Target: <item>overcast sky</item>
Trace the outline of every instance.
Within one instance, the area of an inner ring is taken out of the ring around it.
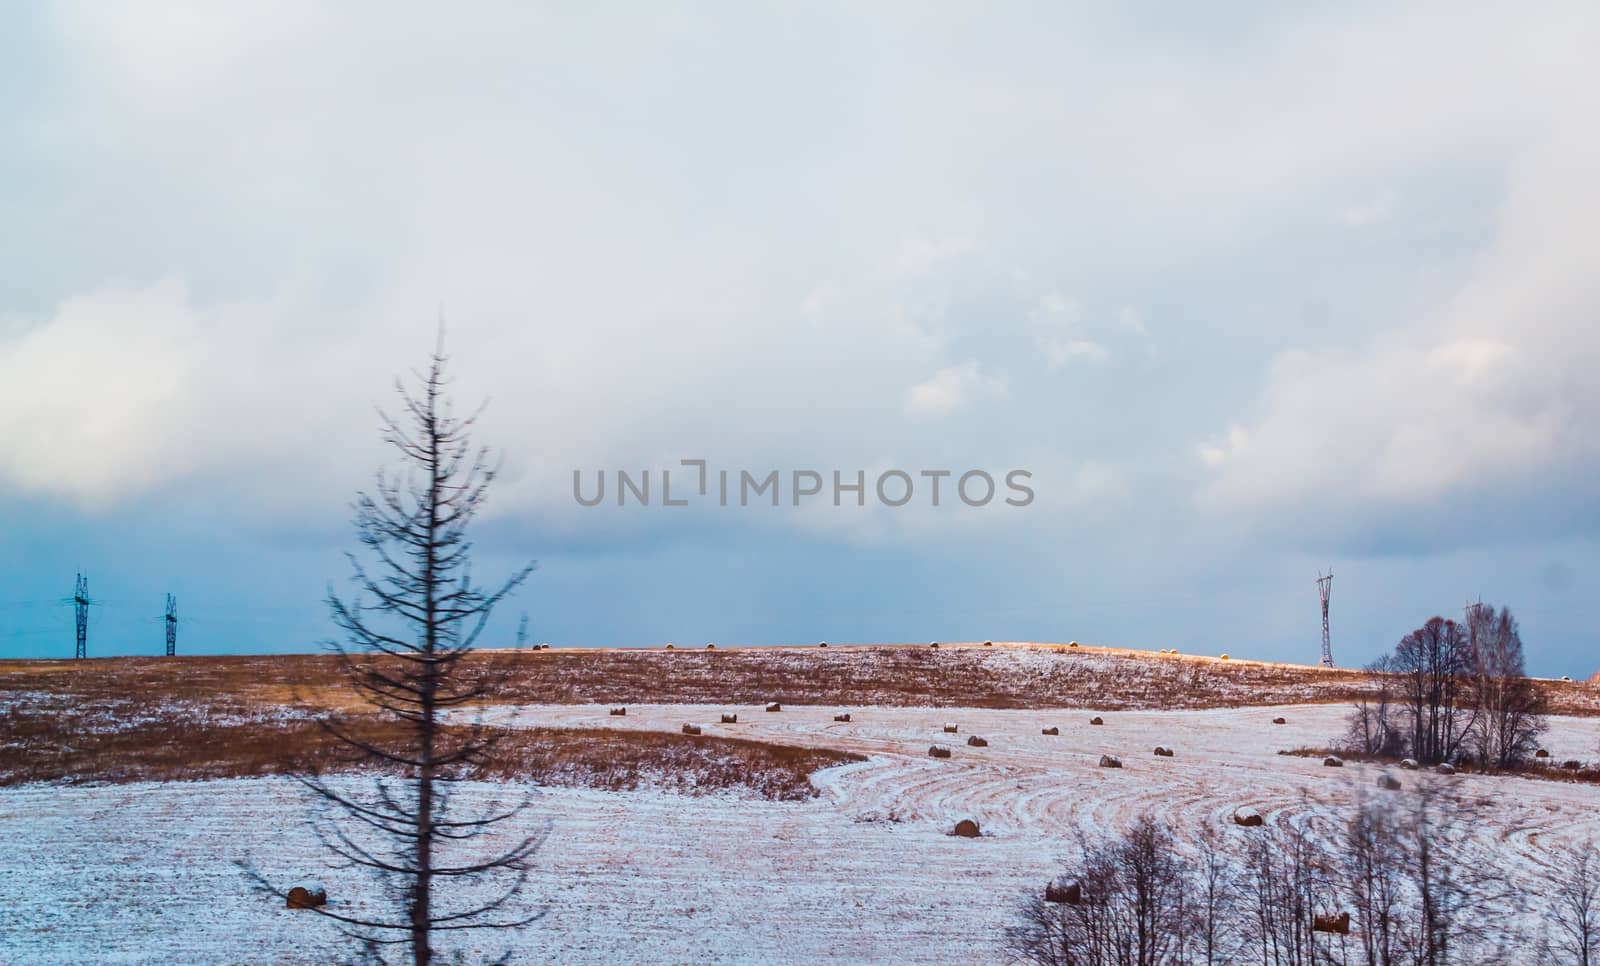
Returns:
[[[1594,237],[1600,214],[1600,28],[1594,5],[1236,5],[1226,18],[1165,4],[471,4],[148,4],[8,4],[0,24],[0,656],[71,656],[73,573],[92,581],[91,654],[159,653],[163,594],[179,597],[182,651],[310,650],[329,633],[321,596],[345,579],[351,499],[384,460],[373,407],[388,404],[392,377],[422,363],[443,315],[463,406],[488,398],[481,438],[504,453],[504,476],[477,537],[484,577],[536,557],[541,569],[495,631],[507,644],[524,609],[534,639],[574,645],[1061,639],[1315,662],[1320,642],[1316,572],[1332,566],[1335,659],[1363,664],[1422,621],[1478,597],[1516,610],[1536,672],[1585,676],[1597,666],[1593,600],[1600,458],[1600,282]],[[1031,506],[833,506],[829,493],[800,507],[579,507],[572,471],[675,468],[692,458],[751,472],[965,469],[1032,472]]]

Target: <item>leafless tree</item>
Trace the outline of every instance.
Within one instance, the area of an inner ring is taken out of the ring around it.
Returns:
[[[1567,849],[1558,863],[1547,872],[1547,918],[1554,927],[1546,942],[1552,951],[1561,954],[1561,961],[1580,966],[1592,966],[1600,961],[1600,859],[1591,841]]]
[[[1409,952],[1416,947],[1414,937],[1408,934],[1412,910],[1409,898],[1408,854],[1402,831],[1388,808],[1372,800],[1362,800],[1349,823],[1342,860],[1346,886],[1354,907],[1354,915],[1360,926],[1360,941],[1367,966],[1399,966],[1410,961]]]
[[[1111,840],[1079,843],[1084,857],[1069,875],[1079,885],[1080,897],[1077,903],[1054,903],[1035,897],[1025,905],[1021,924],[1008,932],[1008,948],[1020,960],[1040,966],[1159,966],[1192,961],[1184,952],[1189,933],[1185,894],[1192,872],[1177,851],[1169,828],[1148,817],[1140,817],[1127,833]]]
[[[1498,611],[1480,602],[1467,608],[1466,628],[1471,659],[1471,701],[1477,712],[1475,726],[1469,739],[1475,757],[1485,768],[1497,770],[1519,767],[1533,755],[1544,726],[1544,699],[1526,675],[1519,627],[1507,608]]]
[[[1231,852],[1221,833],[1211,825],[1199,831],[1192,884],[1193,899],[1190,904],[1191,938],[1186,944],[1190,961],[1215,966],[1231,962],[1238,943],[1238,874],[1231,857]]]
[[[498,733],[475,722],[456,722],[446,717],[483,697],[493,678],[480,669],[461,674],[494,608],[531,574],[531,563],[489,589],[473,581],[468,527],[481,510],[496,472],[471,438],[476,415],[456,416],[447,397],[446,363],[441,340],[414,390],[397,381],[402,415],[383,418],[384,438],[399,454],[402,473],[378,472],[375,491],[357,496],[355,527],[371,563],[349,555],[357,591],[351,598],[329,591],[329,606],[347,641],[332,645],[349,684],[371,709],[368,714],[324,719],[324,726],[352,752],[350,758],[380,773],[369,780],[337,779],[313,772],[300,778],[324,808],[314,827],[324,843],[345,865],[373,873],[391,901],[394,914],[366,916],[328,905],[317,909],[362,943],[370,958],[382,961],[381,948],[405,947],[414,966],[433,963],[437,932],[517,927],[538,917],[517,907],[530,859],[541,839],[520,821],[531,801],[469,808],[455,804],[455,786],[492,748]]]
[[[1272,966],[1303,966],[1344,961],[1336,939],[1320,942],[1312,924],[1316,916],[1333,914],[1338,904],[1328,854],[1303,823],[1291,823],[1287,827],[1271,829],[1253,838],[1244,859],[1245,870],[1243,886],[1248,940],[1262,963]]]
[[[1366,666],[1370,676],[1370,696],[1363,696],[1354,705],[1348,721],[1344,745],[1368,756],[1399,758],[1405,750],[1405,736],[1398,725],[1394,704],[1396,687],[1392,656],[1383,656]]]
[[[1452,760],[1475,722],[1473,710],[1467,700],[1468,680],[1472,666],[1468,639],[1461,625],[1441,617],[1434,617],[1400,641],[1393,656],[1391,669],[1397,673],[1402,718],[1405,724],[1411,754],[1424,764]]]

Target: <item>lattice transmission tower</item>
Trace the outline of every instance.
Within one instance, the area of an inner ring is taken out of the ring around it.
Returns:
[[[178,622],[175,597],[169,593],[166,597],[166,611],[163,619],[165,623],[166,635],[166,656],[170,657],[175,655]]]
[[[1321,603],[1322,625],[1322,653],[1321,664],[1326,667],[1335,667],[1331,654],[1329,611],[1329,604],[1333,574],[1331,570],[1324,576],[1320,571],[1317,581],[1318,590]]]
[[[75,591],[71,601],[75,607],[76,640],[75,659],[86,659],[88,619],[88,608],[93,603],[88,594],[88,584],[86,575],[79,573],[76,578]]]

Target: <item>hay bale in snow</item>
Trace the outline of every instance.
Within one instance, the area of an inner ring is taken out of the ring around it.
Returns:
[[[1582,763],[1578,760],[1567,760],[1562,763],[1561,769],[1575,771],[1582,769]]]
[[[956,723],[950,722],[946,722],[943,726],[943,733],[957,733],[958,727]]]
[[[1099,716],[1095,716],[1090,719],[1089,724],[1092,726],[1102,726],[1104,723],[1103,719]]]
[[[1435,771],[1440,774],[1451,775],[1456,774],[1456,769],[1450,763],[1446,762],[1436,766]]]
[[[1226,661],[1230,660],[1230,655],[1227,653],[1222,653],[1219,660]]]
[[[703,732],[701,726],[697,724],[685,723],[682,727],[682,733],[688,735],[699,735]]]
[[[1117,757],[1103,754],[1099,760],[1099,767],[1106,768],[1123,768],[1122,762]]]
[[[732,724],[737,723],[737,713],[722,713],[720,719],[722,724]]]
[[[327,901],[326,889],[318,882],[308,882],[293,886],[286,895],[285,907],[291,909],[310,909],[326,905]]]
[[[625,707],[615,707],[610,709],[609,714],[611,716],[625,716],[627,712]]]
[[[836,722],[851,722],[851,713],[841,713],[835,715],[833,719]]]
[[[705,646],[707,650],[715,650],[716,644],[708,642]]]
[[[1078,648],[1080,644],[1076,641],[1071,641],[1068,645],[1069,648]],[[1597,674],[1600,674],[1598,671]]]
[[[938,641],[932,641],[929,646],[932,648],[937,648],[940,646]]]
[[[1235,824],[1244,827],[1261,827],[1264,823],[1264,819],[1256,809],[1249,807],[1242,807],[1235,810],[1233,817]]]
[[[1401,782],[1396,778],[1387,774],[1381,774],[1378,778],[1376,783],[1379,788],[1392,791],[1399,790],[1402,786]]]
[[[1052,736],[1059,736],[1060,732],[1057,726],[1042,728],[1041,735]]]
[[[1164,746],[1156,746],[1154,749],[1154,755],[1160,757],[1174,757],[1174,753],[1171,748]]]
[[[1344,911],[1338,915],[1313,915],[1313,931],[1348,935],[1350,927],[1350,913]]]
[[[978,824],[975,820],[969,819],[963,819],[956,824],[952,832],[953,835],[960,837],[975,838],[980,836],[980,829]]]
[[[665,646],[665,650],[675,650],[675,645],[669,642]]]
[[[821,641],[818,645],[819,648],[826,648],[828,645],[826,641]]]
[[[942,758],[947,758],[951,757],[951,749],[943,745],[936,744],[929,747],[929,757]]]
[[[770,702],[765,707],[766,712],[778,712],[782,711],[780,702]]]
[[[1044,898],[1046,902],[1051,903],[1078,905],[1081,901],[1081,884],[1076,880],[1067,880],[1063,881],[1052,881],[1046,884]]]
[[[983,642],[983,646],[988,647],[993,647],[992,641],[987,640]]]
[[[1286,725],[1286,718],[1282,717],[1276,717],[1271,721],[1275,725]]]
[[[1415,759],[1408,758],[1400,760],[1399,766],[1403,769],[1410,770],[1415,770],[1419,767],[1418,763]]]
[[[967,745],[974,747],[987,747],[988,743],[987,740],[974,734],[968,738]]]
[[[1326,767],[1342,767],[1344,763],[1340,757],[1331,755],[1323,758],[1323,765]]]
[[[1535,757],[1541,759],[1545,759],[1550,757],[1550,753],[1546,749],[1540,748],[1535,752]]]

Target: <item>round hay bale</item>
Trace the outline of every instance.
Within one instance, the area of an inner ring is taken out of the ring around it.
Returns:
[[[1078,648],[1080,644],[1076,641],[1071,641],[1068,645],[1069,648]],[[1600,674],[1598,671],[1597,674]]]
[[[708,642],[705,647],[708,650],[714,650],[716,646],[714,643]]]
[[[968,738],[967,745],[973,747],[987,747],[988,743],[987,740],[974,734]]]
[[[1095,716],[1090,719],[1089,724],[1092,726],[1102,726],[1104,723],[1103,719],[1099,716]]]
[[[1435,771],[1440,774],[1449,775],[1454,775],[1456,771],[1455,767],[1446,761],[1436,766]]]
[[[932,648],[937,648],[940,646],[938,641],[932,641],[929,646]]]
[[[310,909],[326,905],[327,901],[326,889],[318,882],[308,882],[293,886],[286,894],[285,907],[291,909]]]
[[[1350,913],[1344,911],[1338,915],[1313,915],[1313,931],[1348,935],[1350,927]]]
[[[833,719],[836,722],[851,722],[851,713],[841,713],[835,715]]]
[[[1230,655],[1227,653],[1222,653],[1219,660],[1226,661],[1230,660]]]
[[[1550,754],[1548,750],[1541,748],[1535,752],[1535,757],[1541,759],[1545,759],[1550,757]]]
[[[665,650],[675,650],[675,645],[669,642],[665,646]]]
[[[951,722],[947,722],[943,724],[943,733],[958,733],[958,724]]]
[[[986,640],[983,642],[983,646],[988,647],[993,647],[992,641]]]
[[[1060,732],[1059,727],[1055,726],[1042,728],[1041,735],[1052,736],[1059,736]]]
[[[824,648],[828,647],[828,643],[825,641],[821,641],[818,645],[819,648]]]
[[[774,713],[779,712],[782,710],[780,702],[770,702],[765,707],[765,711]]]
[[[701,726],[697,724],[685,723],[682,727],[682,733],[688,735],[699,735],[703,732]]]
[[[720,715],[722,724],[732,724],[737,723],[737,713],[724,713]]]
[[[1081,884],[1076,880],[1070,880],[1052,881],[1047,883],[1044,897],[1046,902],[1051,903],[1078,905],[1081,901]]]
[[[1570,683],[1572,680],[1571,676],[1563,675],[1560,679],[1561,681]]]
[[[1235,810],[1233,814],[1233,822],[1242,827],[1261,827],[1264,823],[1264,819],[1257,810],[1251,807],[1245,806]]]
[[[1416,770],[1419,766],[1418,762],[1415,759],[1408,758],[1400,760],[1399,765],[1402,769],[1411,770]]]
[[[1287,723],[1286,718],[1282,717],[1276,717],[1271,720],[1274,725],[1284,725]]]
[[[610,709],[609,715],[614,716],[625,716],[627,712],[625,707],[615,707]]]
[[[1561,768],[1565,770],[1569,770],[1574,771],[1581,770],[1582,766],[1582,762],[1578,760],[1567,760],[1562,763]]]
[[[1394,791],[1398,790],[1402,787],[1402,783],[1396,778],[1387,774],[1380,774],[1376,783],[1378,787],[1385,790]]]
[[[1099,760],[1099,767],[1106,768],[1122,768],[1123,766],[1119,758],[1111,755],[1103,754]]]
[[[933,744],[929,750],[929,756],[936,758],[947,758],[951,757],[951,749],[945,745]]]
[[[1337,756],[1331,755],[1323,758],[1323,765],[1326,767],[1342,767],[1344,763],[1342,759]]]
[[[1154,749],[1154,755],[1160,757],[1174,757],[1174,753],[1171,748],[1164,746],[1156,746]]]
[[[953,835],[959,837],[976,838],[980,836],[980,829],[978,823],[972,819],[963,819],[956,824],[952,832]]]

